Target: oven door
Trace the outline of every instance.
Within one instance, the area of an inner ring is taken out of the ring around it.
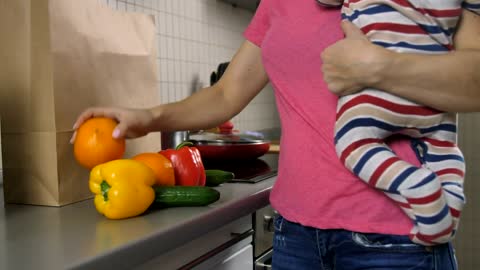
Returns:
[[[274,227],[274,217],[279,214],[269,205],[261,209],[257,210],[254,216],[254,251],[255,269],[271,269],[271,261],[273,241]]]

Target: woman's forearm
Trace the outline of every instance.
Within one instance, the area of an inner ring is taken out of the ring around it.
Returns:
[[[151,110],[154,119],[151,131],[195,130],[204,129],[216,126],[232,118],[242,110],[263,88],[268,82],[268,78],[262,63],[260,48],[249,41],[245,41],[235,55],[220,80],[213,86],[202,89],[191,96],[181,101],[173,103],[161,105]]]
[[[464,10],[462,14],[462,19],[455,37],[455,51],[440,55],[397,53],[371,43],[358,28],[348,22],[343,22],[342,25],[346,38],[327,48],[322,54],[323,65],[322,69],[324,77],[330,91],[340,96],[351,94],[366,88],[376,88],[437,109],[445,111],[461,112],[480,111],[480,16]]]
[[[161,105],[156,107],[151,110],[155,120],[154,119],[155,126],[151,129],[156,130],[168,131],[179,130],[199,130],[213,127],[227,120],[237,114],[231,110],[231,106],[228,106],[224,99],[222,91],[219,87],[212,87],[204,88],[188,98],[182,101]]]
[[[454,42],[456,51],[443,55],[394,54],[386,67],[378,76],[376,86],[389,92],[444,111],[463,112],[480,111],[480,16],[464,9]]]
[[[459,112],[480,111],[480,51],[472,50],[463,50],[441,55],[399,54],[394,53],[390,54],[390,59],[386,61],[383,69],[377,69],[379,73],[373,78],[376,78],[371,87],[378,88],[391,93],[440,110],[445,111]]]

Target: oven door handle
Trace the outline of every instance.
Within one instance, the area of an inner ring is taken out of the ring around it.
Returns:
[[[263,227],[264,231],[272,233],[274,233],[275,230],[274,225],[274,221],[279,215],[279,213],[275,210],[273,210],[273,215],[264,215],[263,220]]]

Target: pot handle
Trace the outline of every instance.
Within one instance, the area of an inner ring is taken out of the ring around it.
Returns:
[[[232,122],[230,121],[228,121],[218,126],[220,133],[225,134],[232,134],[233,132],[233,128],[234,126]]]

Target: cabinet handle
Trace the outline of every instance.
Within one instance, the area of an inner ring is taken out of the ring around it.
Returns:
[[[231,235],[236,237],[215,248],[198,258],[188,263],[180,268],[178,269],[181,270],[185,270],[190,269],[196,266],[214,256],[226,249],[230,248],[230,247],[254,234],[254,233],[253,229],[249,229],[249,230],[243,233],[237,235],[236,233],[231,233]]]
[[[266,270],[272,269],[272,265],[271,264],[267,264],[258,262],[255,265],[256,269],[260,269],[258,268]]]
[[[271,261],[273,252],[273,250],[271,249],[268,251],[255,261],[255,265],[254,269],[257,270],[268,270],[272,269]]]

